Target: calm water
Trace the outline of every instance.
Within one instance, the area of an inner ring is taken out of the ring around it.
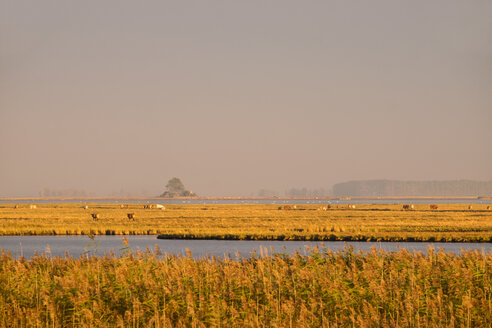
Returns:
[[[372,199],[318,199],[314,198],[312,199],[225,199],[217,200],[195,199],[184,200],[176,199],[98,199],[86,199],[82,200],[78,199],[47,200],[27,199],[14,201],[10,200],[0,199],[0,204],[11,203],[102,203],[134,203],[185,204],[336,204],[407,204],[492,204],[492,199],[414,199],[410,198],[406,199],[380,199],[376,198]]]
[[[260,248],[267,249],[270,254],[273,250],[278,253],[292,254],[297,251],[302,254],[309,254],[308,247],[322,247],[321,242],[291,241],[229,241],[207,240],[159,240],[154,236],[125,236],[129,242],[129,248],[123,244],[123,236],[96,236],[93,241],[86,236],[5,236],[0,238],[0,248],[10,252],[15,257],[32,257],[36,251],[39,254],[46,253],[52,256],[65,256],[66,252],[75,257],[85,254],[102,256],[110,251],[118,255],[124,254],[127,249],[134,251],[145,251],[147,248],[153,252],[158,245],[162,253],[181,255],[186,255],[186,249],[189,249],[195,258],[205,257],[207,254],[223,257],[228,254],[232,257],[237,257],[239,253],[244,257],[249,257],[252,252],[261,253]],[[492,252],[492,243],[419,243],[373,242],[323,242],[327,249],[335,251],[341,250],[348,245],[352,245],[356,251],[361,250],[369,251],[373,247],[387,251],[395,251],[404,248],[410,251],[416,251],[425,252],[428,247],[441,248],[445,251],[459,254],[462,250],[478,250],[487,253]]]

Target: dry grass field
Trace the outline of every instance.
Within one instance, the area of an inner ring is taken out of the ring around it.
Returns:
[[[45,255],[17,259],[2,252],[0,256],[0,326],[5,327],[341,327],[489,327],[492,320],[492,255],[476,251],[455,255],[428,249],[427,254],[418,253],[377,251],[354,253],[350,247],[341,252],[332,252],[325,249],[312,249],[309,255],[259,254],[246,259],[233,260],[226,258],[161,255],[157,248],[155,252],[125,253],[120,258],[113,255],[52,258]],[[116,204],[40,204],[30,205],[2,204],[0,208],[0,235],[107,234],[163,234],[172,238],[195,238],[337,240],[492,241],[492,211],[484,205],[440,205],[431,209],[429,205],[417,205],[405,211],[402,205],[365,205],[325,208],[313,205],[282,206],[276,205],[168,205],[164,210],[137,204],[121,207]]]
[[[279,205],[166,205],[165,209],[145,208],[143,204],[129,204],[127,208],[121,208],[119,204],[63,204],[21,204],[0,204],[0,235],[59,235],[106,234],[110,235],[153,234],[168,238],[252,239],[281,240],[334,240],[407,241],[469,241],[492,242],[492,212],[490,205],[473,205],[461,204],[437,205],[437,209],[431,209],[430,205],[414,205],[413,209],[404,210],[402,205],[358,205],[354,207],[348,205],[332,206],[328,210],[319,205],[301,205],[284,207]],[[97,220],[93,219],[92,214],[97,214]],[[128,214],[133,214],[133,219],[129,219]]]
[[[0,326],[5,327],[259,327],[489,327],[492,320],[492,255],[469,251],[457,256],[430,250],[427,255],[402,250],[395,253],[374,250],[368,253],[356,253],[347,249],[339,254],[323,250],[314,250],[309,256],[297,255],[292,256],[278,255],[252,258],[236,261],[211,257],[197,260],[190,257],[171,256],[160,258],[151,253],[128,254],[121,258],[111,257],[49,258],[43,255],[28,259],[15,259],[5,254],[0,255]]]

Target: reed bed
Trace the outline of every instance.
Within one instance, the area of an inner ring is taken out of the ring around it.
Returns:
[[[492,212],[490,205],[479,205],[457,204],[438,205],[438,209],[430,209],[429,205],[416,205],[410,210],[403,210],[401,205],[358,205],[354,208],[347,205],[342,205],[325,210],[322,205],[298,205],[290,210],[278,209],[280,205],[166,205],[165,209],[144,209],[144,204],[133,204],[121,209],[119,204],[38,204],[32,209],[29,205],[4,204],[0,205],[0,235],[122,235],[141,234],[160,235],[165,238],[209,239],[294,240],[308,240],[329,241],[333,240],[356,241],[442,241],[465,242],[492,242]],[[98,219],[94,220],[91,214],[98,214]],[[132,220],[127,214],[133,214]]]
[[[52,258],[42,255],[28,259],[15,259],[3,252],[0,257],[0,325],[4,327],[205,327],[489,327],[492,320],[492,255],[469,251],[458,256],[428,249],[427,254],[408,252],[404,250],[394,253],[376,251],[356,253],[349,247],[336,253],[322,249],[313,249],[309,255],[258,254],[248,259],[234,261],[227,258],[210,257],[195,259],[190,256],[160,256],[160,251],[126,254],[122,258],[109,254],[104,257]]]

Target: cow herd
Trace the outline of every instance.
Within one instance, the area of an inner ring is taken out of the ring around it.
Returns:
[[[98,221],[101,217],[102,216],[98,213],[91,213],[91,216],[94,221]],[[127,218],[130,220],[135,220],[135,213],[127,213]]]
[[[163,205],[159,204],[145,204],[144,206],[143,204],[143,209],[158,209],[165,210],[165,207]]]
[[[351,209],[355,209],[356,207],[355,205],[351,204],[346,205],[346,207],[342,205],[332,205],[329,204],[318,207],[317,209],[314,210],[322,211],[326,211],[333,208],[334,209],[339,209],[344,208]],[[295,209],[302,210],[307,210],[304,208],[298,208],[297,205],[283,205],[278,207],[278,210],[297,210]]]
[[[326,211],[330,209],[342,209],[340,208],[354,209],[357,207],[353,204],[343,205],[333,205],[327,204],[319,207],[313,210]],[[143,209],[156,209],[165,210],[164,206],[160,204],[142,204]],[[283,206],[278,206],[278,210],[303,210],[297,207],[297,205],[281,205]],[[411,204],[402,204],[401,209],[405,211],[415,210],[415,205]],[[98,221],[101,217],[99,213],[91,213],[90,215],[94,221]],[[127,213],[128,220],[134,221],[136,218],[135,213]],[[429,210],[438,210],[439,206],[435,204],[429,204]],[[37,209],[37,204],[29,204],[28,207],[30,209]],[[131,207],[127,204],[121,204],[120,207],[122,209],[127,209]],[[473,210],[473,205],[467,205],[467,210]],[[492,210],[492,205],[487,205],[485,210]],[[85,205],[81,208],[88,211],[89,205]],[[14,208],[17,209],[21,207],[21,206],[15,203]]]
[[[141,206],[144,208],[142,209],[156,209],[165,210],[164,206],[160,204],[145,204]],[[133,221],[137,218],[136,217],[135,213],[127,213],[127,218],[132,221]],[[101,218],[99,213],[92,213],[91,216],[94,221],[96,221]],[[123,209],[127,209],[131,207],[127,204],[120,204],[120,208]],[[88,206],[83,206],[83,209],[88,209]]]
[[[318,211],[326,211],[332,208],[340,209],[345,207],[342,205],[324,205],[317,208]],[[278,207],[278,210],[292,210],[297,209],[297,205],[284,205]],[[413,204],[403,204],[401,208],[403,209],[401,210],[415,210],[415,205]],[[435,204],[429,204],[429,209],[432,210],[438,210],[439,206]],[[345,208],[352,209],[356,209],[356,206],[352,204],[348,204]],[[469,204],[466,208],[469,210],[473,210],[473,206]],[[485,210],[492,210],[492,205],[488,205]]]
[[[279,205],[278,210],[293,210],[297,209],[297,206],[295,205],[282,205],[284,206],[280,206]]]

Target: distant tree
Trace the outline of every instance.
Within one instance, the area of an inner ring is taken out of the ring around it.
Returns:
[[[167,190],[160,196],[163,197],[186,197],[197,196],[191,191],[186,189],[184,185],[179,178],[173,177],[173,178],[169,180],[166,186]]]
[[[290,197],[325,197],[327,196],[331,193],[323,188],[316,189],[298,188],[292,188],[290,189],[285,191],[285,196]]]
[[[266,189],[262,188],[264,189],[260,189],[257,194],[259,198],[260,197],[275,197],[277,196],[277,192],[272,190]]]
[[[185,190],[184,184],[183,184],[179,178],[173,177],[175,178],[170,179],[167,184],[166,187],[168,190],[170,194],[179,195],[183,194]]]
[[[297,188],[291,188],[291,189],[286,191],[285,193],[287,197],[307,197],[308,192],[306,188],[299,189]]]

